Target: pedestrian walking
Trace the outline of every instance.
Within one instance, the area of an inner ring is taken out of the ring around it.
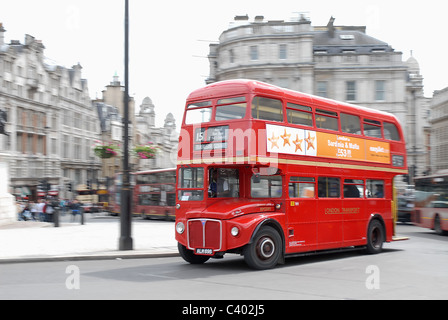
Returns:
[[[76,216],[76,215],[80,213],[81,206],[78,200],[76,198],[71,205],[72,213],[72,221],[74,221]]]
[[[31,202],[29,204],[31,214],[33,221],[36,221],[37,219],[37,203]]]
[[[22,221],[24,220],[23,217],[24,206],[21,202],[17,201],[16,204],[16,209],[18,221]]]
[[[32,213],[31,215],[30,205],[29,203],[24,205],[26,206],[25,207],[22,214],[22,218],[26,221],[28,220],[32,220],[33,218]]]

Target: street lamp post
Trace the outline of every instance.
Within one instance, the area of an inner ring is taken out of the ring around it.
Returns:
[[[119,240],[119,250],[133,250],[133,241],[131,235],[131,217],[130,181],[129,158],[129,148],[128,144],[129,140],[129,64],[129,5],[128,0],[125,0],[125,52],[124,56],[125,72],[124,110],[124,132],[123,141],[124,139],[123,148],[123,180],[121,194],[121,208],[120,212],[121,234]]]

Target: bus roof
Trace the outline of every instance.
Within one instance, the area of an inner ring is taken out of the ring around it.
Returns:
[[[416,180],[427,179],[429,179],[443,177],[444,177],[448,176],[448,169],[442,169],[444,170],[440,170],[433,174],[425,176],[421,176],[413,178]]]
[[[153,170],[139,171],[132,173],[135,174],[148,174],[152,173],[165,172],[174,171],[177,169],[175,168],[168,168],[164,169],[157,169]]]
[[[227,80],[213,83],[194,91],[187,97],[187,103],[191,101],[206,100],[211,99],[216,97],[233,96],[250,92],[255,94],[281,96],[281,97],[293,99],[299,99],[306,103],[314,105],[329,107],[341,111],[349,111],[357,113],[361,113],[365,116],[369,116],[391,121],[399,122],[398,118],[393,114],[375,109],[360,106],[344,102],[337,101],[330,99],[283,88],[259,81],[246,79],[237,79],[233,80]]]

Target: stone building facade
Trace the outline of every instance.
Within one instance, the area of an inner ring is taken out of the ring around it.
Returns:
[[[139,112],[136,116],[136,123],[137,129],[136,144],[143,144],[150,142],[158,147],[158,151],[154,159],[140,159],[138,163],[138,170],[146,170],[170,168],[175,168],[177,161],[177,152],[179,135],[176,131],[176,125],[174,116],[169,112],[165,118],[163,127],[156,127],[155,122],[156,115],[155,106],[150,98],[146,97],[141,104]]]
[[[415,175],[420,175],[427,170],[428,153],[425,144],[425,133],[428,126],[429,105],[428,100],[423,97],[423,85],[418,64],[414,58],[403,62],[402,53],[394,50],[389,44],[370,36],[366,32],[366,26],[338,26],[334,24],[335,18],[331,18],[326,26],[312,26],[311,21],[303,15],[294,21],[265,21],[263,16],[258,16],[250,23],[248,15],[235,17],[228,30],[223,31],[217,44],[211,44],[209,53],[210,73],[206,83],[238,78],[244,78],[258,80],[294,90],[338,100],[393,113],[397,116],[404,128],[408,151],[410,155],[408,162],[409,167],[415,166]]]
[[[0,22],[0,110],[5,111],[7,119],[5,129],[9,135],[0,135],[0,155],[9,168],[10,185],[7,190],[13,194],[35,200],[41,195],[40,188],[44,180],[52,190],[52,194],[65,198],[72,198],[77,185],[86,185],[88,181],[102,187],[107,185],[107,180],[122,170],[122,156],[109,159],[100,159],[94,155],[92,148],[97,141],[123,143],[123,117],[124,113],[123,86],[116,75],[105,88],[100,99],[91,100],[86,79],[82,79],[82,68],[79,63],[70,68],[57,65],[44,56],[44,43],[27,34],[23,44],[18,40],[5,41],[6,30]],[[176,162],[178,135],[173,114],[167,114],[163,128],[156,128],[154,106],[149,98],[144,99],[138,115],[136,115],[134,98],[130,96],[129,107],[129,150],[136,144],[152,141],[160,148],[155,159],[148,161],[130,157],[130,166],[132,171],[174,167]],[[68,192],[67,183],[71,183],[73,192]]]
[[[39,184],[45,180],[54,191],[58,191],[60,196],[71,197],[65,187],[68,182],[75,184],[85,183],[88,178],[94,176],[99,169],[99,163],[93,155],[91,147],[98,136],[98,117],[90,99],[86,80],[82,78],[82,68],[80,64],[67,68],[55,64],[44,57],[44,44],[30,35],[25,35],[25,43],[13,39],[8,45],[5,41],[5,28],[0,24],[0,108],[8,113],[6,129],[9,135],[0,135],[0,152],[4,154],[9,166],[11,183],[10,192],[19,196],[27,196],[31,199],[36,199]]]
[[[444,88],[444,89],[435,91],[431,103],[431,142],[430,146],[431,154],[431,173],[435,173],[439,171],[448,169],[448,87]]]

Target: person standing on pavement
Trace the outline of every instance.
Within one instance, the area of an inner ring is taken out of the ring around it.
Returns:
[[[53,214],[55,209],[54,208],[53,204],[51,200],[47,200],[46,203],[46,208],[45,212],[46,222],[53,222]]]
[[[36,208],[36,212],[38,216],[40,221],[43,222],[45,221],[44,214],[45,201],[42,199],[41,198],[35,206]]]

